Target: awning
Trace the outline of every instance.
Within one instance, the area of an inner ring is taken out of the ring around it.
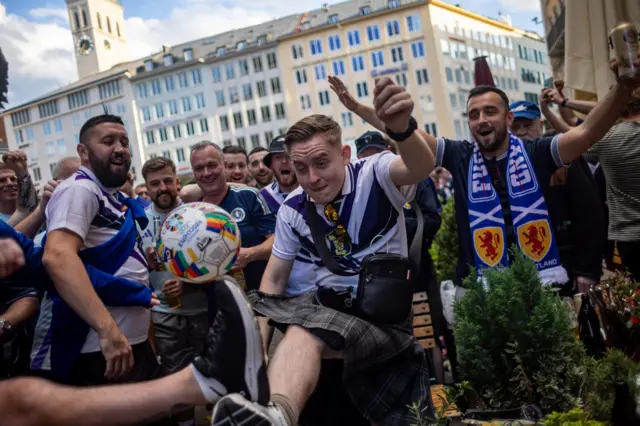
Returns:
[[[565,85],[572,89],[597,94],[600,100],[608,92],[609,88],[614,82],[614,77],[609,68],[609,60],[615,56],[610,50],[608,44],[608,34],[619,21],[616,11],[618,3],[626,7],[627,19],[634,23],[640,30],[640,0],[566,0],[565,47]]]

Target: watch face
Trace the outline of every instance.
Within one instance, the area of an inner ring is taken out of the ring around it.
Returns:
[[[77,48],[79,53],[83,55],[88,55],[93,51],[94,47],[93,42],[90,37],[86,35],[83,35],[77,39]]]

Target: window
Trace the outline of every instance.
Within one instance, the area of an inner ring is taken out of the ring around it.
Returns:
[[[217,66],[212,68],[212,78],[214,83],[220,82],[221,80],[221,74],[220,67]]]
[[[184,148],[180,148],[176,149],[176,158],[178,163],[184,163],[185,161],[185,155]]]
[[[263,70],[262,58],[259,56],[253,58],[253,62],[254,70],[255,73],[262,72]]]
[[[368,91],[367,82],[360,82],[356,84],[356,89],[357,95],[359,98],[368,96]]]
[[[155,95],[159,95],[161,92],[161,84],[159,79],[155,79],[151,81],[152,94]]]
[[[229,124],[228,117],[225,115],[223,115],[219,117],[221,131],[228,131],[229,129]]]
[[[230,80],[235,78],[235,68],[233,64],[234,63],[227,63],[226,66],[226,76],[227,80]]]
[[[48,102],[41,104],[38,106],[40,118],[45,118],[54,115],[58,113],[58,105],[57,100],[53,100]]]
[[[11,115],[12,126],[14,127],[26,124],[30,122],[30,116],[29,111],[30,110],[26,109],[14,113],[12,114]]]
[[[396,20],[391,20],[393,21],[388,21],[386,25],[387,29],[388,36],[393,37],[391,36],[398,35],[399,35],[400,31],[400,26],[398,21]]]
[[[372,25],[367,27],[367,31],[368,41],[376,41],[380,39],[379,26],[377,25]]]
[[[147,122],[151,120],[151,115],[150,108],[147,106],[143,107],[141,109],[142,123]]]
[[[144,61],[144,66],[146,71],[152,71],[154,67],[154,65],[153,60],[149,59]]]
[[[453,83],[453,71],[450,67],[446,67],[445,69],[447,81],[450,83]]]
[[[360,40],[359,31],[357,30],[352,30],[347,33],[348,42],[351,47],[355,46],[360,45]]]
[[[83,90],[78,92],[68,95],[68,106],[70,110],[75,109],[88,104],[89,102],[88,90]]]
[[[201,120],[200,118],[200,127],[201,133],[204,133],[209,131],[208,121],[206,118],[202,118]]]
[[[166,67],[170,66],[174,63],[174,59],[172,55],[170,54],[163,56],[163,63]]]
[[[181,73],[177,74],[179,82],[179,86],[180,88],[184,88],[188,87],[188,83],[187,74],[185,73]]]
[[[240,99],[239,96],[237,87],[232,87],[230,88],[229,89],[229,94],[230,104],[234,104],[239,102]]]
[[[162,153],[162,157],[169,159],[171,159],[171,152],[169,151],[163,151]]]
[[[27,129],[26,127],[26,132],[27,140],[31,141],[32,140],[35,138],[34,131],[33,127],[28,127]]]
[[[334,61],[332,65],[333,67],[333,72],[335,76],[343,75],[345,74],[345,70],[344,61],[342,60],[337,60],[339,61]]]
[[[364,70],[364,61],[363,56],[359,55],[360,56],[356,56],[352,57],[352,63],[353,71],[355,72]]]
[[[360,15],[364,16],[369,14],[371,10],[370,7],[371,6],[365,6],[360,8]]]
[[[245,139],[244,137],[238,137],[237,140],[237,145],[242,148],[244,149],[246,148],[246,144]]]
[[[321,106],[328,105],[330,104],[329,92],[328,90],[324,90],[319,92],[319,101]]]
[[[267,95],[266,85],[265,81],[260,81],[256,83],[258,95],[260,97],[266,97]]]
[[[266,54],[268,66],[269,69],[273,69],[277,68],[277,62],[276,53],[273,52]]]
[[[251,83],[247,83],[242,85],[243,97],[244,100],[249,100],[253,98],[252,86]]]
[[[156,118],[159,119],[164,117],[164,111],[163,104],[161,103],[159,103],[155,105]]]
[[[188,121],[186,124],[187,135],[189,136],[193,136],[195,133],[195,129],[194,122],[192,121]]]
[[[329,47],[330,51],[333,51],[341,49],[341,43],[340,36],[338,35],[332,35],[328,37]]]
[[[405,73],[399,73],[401,74],[396,74],[395,79],[397,84],[402,86],[405,87],[407,86],[407,79]]]
[[[456,83],[460,84],[462,81],[462,71],[458,68],[456,69],[455,70],[455,79]]]
[[[464,110],[466,103],[467,98],[467,94],[465,93],[460,93],[459,92],[458,97],[460,108]]]
[[[300,97],[301,109],[303,110],[310,109],[311,107],[311,100],[310,95],[306,94],[308,95],[301,95]]]
[[[223,141],[223,146],[225,147],[230,146],[232,145],[232,141],[228,139],[224,140]]]
[[[456,110],[458,109],[458,100],[457,96],[453,93],[450,93],[450,102],[453,109]]]
[[[315,76],[316,80],[325,80],[326,78],[326,70],[324,65],[316,65],[314,68],[315,72]]]
[[[419,42],[415,42],[411,43],[411,46],[413,58],[420,58],[425,56],[424,45],[425,44],[421,41],[417,41]]]
[[[249,67],[248,62],[246,59],[242,59],[238,61],[239,73],[240,76],[247,76],[249,73]]]
[[[225,54],[226,52],[226,47],[219,47],[216,52],[217,56],[221,56]]]
[[[273,133],[272,131],[269,131],[265,132],[265,140],[267,141],[269,141],[273,140]]]
[[[428,84],[429,83],[429,79],[428,70],[425,68],[421,69],[416,70],[416,74],[417,84],[420,85]]]
[[[260,146],[260,141],[258,133],[250,136],[251,144],[252,144],[252,148],[256,148],[256,147]]]
[[[116,30],[118,37],[121,37],[121,33],[120,31],[119,24],[120,23],[116,22]]]
[[[373,66],[373,67],[377,67],[385,65],[384,64],[384,58],[383,51],[375,51],[371,53],[371,58]]]
[[[425,131],[429,134],[435,137],[438,137],[437,126],[437,124],[435,123],[426,123],[425,126]]]
[[[450,56],[450,46],[448,40],[441,39],[441,50],[443,55],[446,56]]]
[[[177,139],[181,138],[181,128],[180,124],[176,124],[172,126],[174,140]]]
[[[184,49],[183,54],[183,56],[185,61],[189,61],[193,59],[193,50],[192,48],[191,48]]]
[[[285,117],[285,111],[284,104],[282,103],[277,103],[276,105],[275,103],[276,119],[284,119]]]
[[[205,102],[205,98],[203,93],[200,93],[195,95],[197,108],[198,109],[204,108],[206,106]]]
[[[169,116],[173,116],[178,114],[178,105],[176,100],[172,100],[168,102],[169,108]]]
[[[338,23],[339,18],[337,14],[333,14],[328,17],[328,23],[330,24],[334,24]]]
[[[511,78],[507,78],[508,88],[510,90],[514,89],[513,88],[512,80]]]
[[[182,97],[181,100],[183,112],[187,112],[192,110],[190,98],[188,97]]]
[[[281,89],[280,81],[279,77],[273,77],[275,78],[271,78],[270,82],[271,82],[272,93],[274,94],[281,93],[282,90]]]
[[[394,63],[401,62],[404,60],[403,55],[403,51],[402,46],[398,46],[391,48],[391,52],[392,62]]]
[[[249,109],[251,110],[247,110],[247,121],[249,126],[255,125],[257,122],[255,109]]]
[[[19,144],[20,144],[24,142],[23,134],[22,130],[17,130],[15,131],[15,135],[16,143]]]
[[[261,109],[262,121],[265,122],[269,122],[271,121],[271,117],[270,108],[267,104],[267,106],[262,106]]]
[[[41,174],[41,172],[39,167],[34,167],[32,170],[33,176],[33,180],[35,181],[39,181],[42,179]]]
[[[145,134],[147,145],[150,145],[155,144],[155,136],[153,131],[147,131]]]
[[[399,4],[399,1],[397,0],[389,0],[388,5],[389,8],[397,8]]]
[[[194,85],[201,84],[202,82],[201,71],[198,69],[191,71],[192,77],[192,81]]]
[[[236,50],[239,51],[244,50],[242,49],[246,48],[246,43],[245,41],[241,41],[236,44]]]
[[[421,16],[417,15],[406,16],[407,28],[409,32],[412,32],[421,31],[421,26],[420,17]]]
[[[310,41],[310,45],[311,55],[314,56],[321,55],[322,53],[322,44],[321,40],[317,39]]]
[[[507,87],[507,85],[505,77],[501,77],[501,87],[502,89],[506,89]]]
[[[167,92],[171,92],[175,90],[175,87],[174,80],[173,76],[168,76],[166,77],[165,78],[165,88]]]
[[[454,122],[456,138],[459,140],[463,138],[462,124],[461,120],[457,120],[457,118]]]
[[[54,128],[55,132],[61,132],[63,129],[62,123],[61,119],[56,119],[52,122],[54,123]]]
[[[267,35],[260,35],[257,39],[257,43],[259,46],[264,45],[267,41]]]
[[[342,128],[346,128],[353,127],[353,120],[352,113],[350,112],[342,112],[341,115],[342,124]]]
[[[525,97],[525,100],[538,104],[539,100],[538,98],[538,94],[526,92],[524,93]]]
[[[301,69],[296,71],[296,79],[298,84],[308,83],[307,82],[307,78],[306,71],[305,69]]]
[[[298,44],[292,46],[292,55],[294,60],[298,59],[303,58],[303,46]]]
[[[466,85],[470,85],[471,84],[470,77],[470,72],[468,70],[464,70],[463,72],[464,76],[464,81]]]
[[[48,156],[52,156],[55,155],[55,147],[54,142],[50,141],[51,142],[46,142],[46,151]]]
[[[160,128],[158,134],[159,132],[159,138],[161,142],[164,142],[168,140],[168,132],[166,127],[162,128]]]

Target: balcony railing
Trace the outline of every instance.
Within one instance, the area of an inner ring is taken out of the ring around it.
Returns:
[[[566,8],[563,7],[561,13],[556,20],[547,36],[547,42],[549,53],[552,56],[562,55],[564,48],[565,19]]]

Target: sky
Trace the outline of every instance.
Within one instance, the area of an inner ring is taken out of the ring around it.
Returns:
[[[65,0],[0,0],[0,47],[9,64],[9,102],[6,107],[16,106],[77,80],[73,41],[69,27]],[[151,0],[120,0],[124,6],[125,20],[124,30],[129,48],[130,59],[138,58],[160,50],[163,44],[172,45],[238,28],[257,24],[274,18],[317,8],[330,0],[296,0],[294,4],[280,0]],[[543,33],[542,24],[535,24],[531,19],[541,17],[539,1],[507,0],[453,0],[449,2],[485,16],[497,17],[499,11],[510,16],[514,26]]]

